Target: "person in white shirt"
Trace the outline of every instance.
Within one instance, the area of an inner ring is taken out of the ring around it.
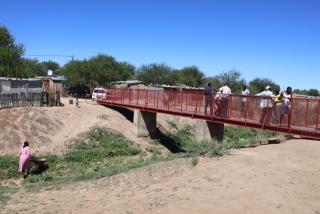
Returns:
[[[288,124],[292,123],[291,122],[291,104],[292,92],[292,88],[288,86],[286,91],[281,93],[280,96],[280,98],[282,102],[279,112],[280,114],[280,125],[282,125],[282,122],[285,114],[286,115],[287,113],[288,117]]]
[[[217,104],[218,108],[217,107],[216,115],[222,117],[227,117],[228,113],[228,110],[229,96],[231,93],[231,89],[226,85],[225,85],[220,88],[219,87],[218,93],[219,95]]]
[[[244,85],[242,90],[241,103],[241,118],[245,118],[247,117],[247,113],[248,103],[247,105],[248,99],[248,95],[250,94],[249,90],[246,85]]]
[[[271,90],[271,88],[270,86],[266,86],[265,90],[260,93],[256,94],[256,96],[260,96],[262,97],[260,103],[260,107],[262,110],[261,118],[260,119],[260,123],[265,125],[269,125],[272,113],[272,109],[273,105],[272,97],[274,96]]]

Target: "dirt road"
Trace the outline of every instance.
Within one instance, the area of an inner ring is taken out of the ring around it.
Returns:
[[[8,213],[173,213],[177,214],[198,213],[300,213],[320,214],[320,142],[303,140],[293,140],[279,145],[270,145],[233,151],[232,154],[219,159],[202,158],[196,167],[192,167],[189,160],[177,160],[134,170],[126,174],[122,174],[92,182],[77,184],[54,190],[45,190],[38,192],[20,192],[13,197],[1,212]]]

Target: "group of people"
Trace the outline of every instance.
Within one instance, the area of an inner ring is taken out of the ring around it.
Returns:
[[[279,89],[276,89],[273,93],[270,86],[266,86],[265,90],[260,93],[256,94],[256,96],[261,96],[260,107],[262,110],[262,114],[260,119],[260,123],[263,124],[268,125],[270,122],[273,114],[273,121],[271,122],[277,122],[278,117],[279,115],[279,121],[281,126],[283,123],[284,116],[287,115],[288,117],[288,124],[292,123],[291,122],[291,108],[292,89],[291,87],[287,87],[286,91],[280,93]]]
[[[215,105],[216,106],[214,114],[221,117],[227,117],[228,112],[229,96],[231,93],[231,89],[226,85],[225,85],[220,88],[219,89],[216,94],[214,98],[213,95],[213,91],[214,91],[211,83],[208,83],[204,90],[205,96],[205,113],[207,116],[207,108],[210,107],[210,115],[212,115],[213,113],[213,105]]]
[[[268,125],[273,117],[273,122],[279,121],[281,126],[283,121],[284,116],[287,115],[288,117],[288,122],[290,125],[291,115],[291,108],[292,88],[288,86],[286,91],[280,93],[279,89],[272,90],[270,86],[266,86],[265,90],[255,95],[260,97],[260,107],[262,110],[260,121],[261,124]],[[205,113],[207,116],[208,112],[207,110],[209,106],[210,111],[210,115],[213,115],[213,109],[215,109],[214,115],[221,117],[228,117],[228,108],[231,91],[230,87],[225,85],[218,89],[218,90],[213,97],[214,91],[211,83],[208,83],[204,90],[205,106]],[[244,84],[241,94],[241,118],[246,120],[249,106],[249,98],[250,92],[247,86]]]

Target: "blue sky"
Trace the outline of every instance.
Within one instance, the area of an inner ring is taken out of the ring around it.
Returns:
[[[249,81],[256,77],[263,77],[270,78],[279,83],[281,87],[292,86],[296,88],[320,88],[320,1],[314,0],[219,0],[170,0],[107,0],[103,1],[93,0],[37,0],[20,1],[16,0],[0,0],[0,24],[7,26],[18,42],[24,43],[27,54],[51,54],[74,55],[76,60],[90,57],[100,53],[110,54],[120,61],[127,61],[137,66],[154,62],[167,64],[176,68],[192,65],[198,66],[208,77],[233,68],[240,70],[244,78]],[[71,58],[47,57],[38,57],[39,61],[51,59],[63,64]]]

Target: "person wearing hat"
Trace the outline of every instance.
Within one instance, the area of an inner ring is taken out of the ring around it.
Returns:
[[[272,98],[274,96],[271,90],[271,88],[268,84],[268,86],[266,86],[265,90],[260,93],[256,94],[256,96],[260,96],[262,97],[260,103],[260,107],[262,110],[261,118],[260,119],[260,123],[266,125],[267,125],[270,123],[270,119],[271,119],[273,103]]]
[[[220,87],[217,93],[217,106],[216,115],[222,117],[226,117],[228,116],[229,100],[229,96],[231,93],[231,89],[225,84],[221,87]]]

